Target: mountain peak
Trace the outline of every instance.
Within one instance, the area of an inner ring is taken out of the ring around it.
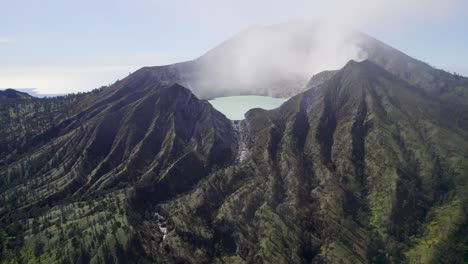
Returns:
[[[350,78],[362,81],[370,78],[374,78],[378,76],[385,76],[392,75],[394,78],[399,79],[387,71],[380,66],[369,60],[359,61],[351,60],[339,71],[343,73],[342,77],[346,78]]]
[[[312,32],[326,33],[327,28],[306,29],[290,24],[256,28],[243,39],[235,39],[197,60],[166,66],[143,68],[110,86],[82,95],[71,95],[52,99],[0,100],[0,262],[16,262],[143,263],[376,263],[465,263],[467,212],[468,139],[467,96],[468,80],[441,72],[368,38],[361,39],[366,56],[348,57],[347,48],[355,43],[352,38],[341,46]],[[241,94],[293,97],[274,110],[250,109],[243,120],[231,121],[202,98]],[[0,98],[33,98],[9,88],[0,92]],[[305,92],[298,93],[313,73]]]
[[[353,68],[357,67],[362,68],[372,68],[379,67],[380,69],[380,66],[379,66],[373,62],[371,60],[367,59],[361,61],[357,61],[352,59],[351,60],[347,62],[343,69],[349,68]]]
[[[439,72],[423,62],[414,59],[368,35],[350,28],[307,21],[292,22],[263,26],[253,26],[216,46],[200,57],[194,60],[170,65],[144,68],[135,73],[141,78],[155,79],[168,85],[175,83],[179,83],[191,90],[196,96],[202,99],[238,95],[262,95],[287,98],[296,95],[308,87],[313,87],[331,75],[331,71],[337,71],[345,65],[350,66],[357,63],[372,68],[374,63],[392,74],[413,85],[419,86],[423,89],[436,93],[443,88],[446,81],[455,82],[450,74]],[[315,80],[311,80],[311,76],[317,76]],[[327,74],[319,74],[326,70]],[[440,81],[435,80],[436,76]]]

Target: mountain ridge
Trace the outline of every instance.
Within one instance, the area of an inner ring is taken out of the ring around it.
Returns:
[[[26,93],[22,92],[12,89],[7,89],[3,90],[0,90],[0,100],[17,99],[29,99],[33,98],[33,97]]]
[[[283,71],[270,71],[268,66],[263,66],[261,60],[269,57],[248,58],[250,63],[260,65],[258,71],[264,71],[278,78],[270,83],[268,81],[264,83],[240,84],[234,80],[236,89],[219,88],[232,85],[219,81],[209,80],[215,76],[224,76],[231,81],[228,76],[234,74],[241,66],[249,68],[249,63],[237,59],[248,55],[251,49],[261,52],[275,53],[274,51],[269,52],[271,48],[265,47],[265,51],[256,49],[254,44],[250,44],[248,36],[256,32],[266,37],[257,37],[264,43],[276,38],[283,46],[288,47],[290,39],[300,39],[296,42],[303,44],[305,48],[313,47],[314,39],[315,34],[319,37],[321,33],[314,33],[322,26],[312,23],[289,23],[276,25],[255,27],[255,30],[247,30],[222,43],[198,58],[193,60],[164,66],[144,67],[145,71],[153,71],[158,75],[173,78],[178,82],[192,90],[199,98],[206,99],[222,96],[235,95],[264,95],[276,97],[290,97],[302,91],[313,73],[300,74],[296,72],[287,73]],[[421,61],[417,60],[378,40],[364,33],[335,27],[325,27],[325,30],[344,32],[349,45],[354,46],[362,54],[360,60],[369,60],[373,62],[402,79],[429,92],[438,93],[442,96],[449,94],[451,100],[461,97],[466,98],[466,89],[461,88],[467,85],[468,81],[466,77],[458,76],[436,69]],[[348,57],[330,69],[319,69],[314,75],[327,70],[335,70],[344,66],[347,61],[356,58]],[[307,69],[307,61],[296,61],[302,68]],[[292,52],[293,56],[305,56],[301,53]],[[246,74],[238,75],[245,77],[249,75],[249,69]],[[276,55],[281,63],[281,55]],[[300,25],[298,30],[293,25]],[[248,54],[242,54],[245,50]],[[235,44],[238,42],[246,44]],[[285,87],[289,88],[283,92]],[[464,103],[462,99],[459,103]]]
[[[247,112],[243,121],[231,121],[196,94],[197,87],[190,87],[191,71],[197,71],[195,62],[142,69],[110,86],[84,94],[33,100],[12,100],[0,106],[0,192],[0,262],[35,262],[115,263],[340,263],[463,263],[466,259],[467,206],[468,138],[463,95],[467,91],[464,81],[448,75],[436,76],[433,83],[405,75],[398,62],[383,62],[390,54],[382,54],[377,60],[349,61],[339,70],[322,73],[280,107],[273,110],[253,109]],[[447,91],[439,92],[446,85]]]

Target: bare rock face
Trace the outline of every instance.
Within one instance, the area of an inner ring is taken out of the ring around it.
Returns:
[[[237,141],[236,148],[237,152],[236,157],[236,161],[239,163],[243,163],[247,160],[248,160],[251,154],[249,150],[253,143],[253,136],[249,128],[249,125],[248,120],[243,120],[239,121],[232,121],[233,127],[235,131],[236,135],[236,143]]]

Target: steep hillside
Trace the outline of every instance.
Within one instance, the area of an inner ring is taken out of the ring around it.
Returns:
[[[53,127],[60,122],[70,117],[74,112],[74,107],[78,101],[84,97],[84,95],[69,95],[61,97],[40,99],[32,97],[26,94],[20,93],[20,96],[14,95],[7,98],[0,98],[0,123],[2,124],[0,128],[0,164],[4,164],[18,155],[25,151],[33,145],[37,144],[44,140],[49,140],[49,136],[40,136],[46,132],[53,133]]]
[[[230,94],[238,83],[229,83],[205,76],[225,77],[238,65],[228,60],[243,54],[232,53],[246,35],[266,30],[260,27],[240,35],[194,61],[166,66],[143,68],[112,85],[83,94],[40,99],[9,92],[0,105],[0,263],[380,263],[464,263],[468,261],[467,201],[468,159],[467,79],[434,69],[363,34],[351,34],[350,38],[367,54],[368,60],[348,62],[342,69],[298,76],[299,72],[260,74],[238,92],[279,96],[294,96],[276,110],[251,109],[242,121],[230,121],[202,98]],[[284,37],[283,26],[272,26],[267,35]],[[310,27],[300,27],[293,35],[307,33]],[[224,61],[226,68],[222,67],[213,61]],[[258,72],[272,73],[268,67]],[[217,64],[215,73],[208,71]]]
[[[387,262],[436,263],[463,263],[466,259],[467,191],[468,147],[466,130],[460,129],[450,115],[450,110],[439,101],[370,62],[366,61],[361,63],[351,62],[321,86],[294,97],[275,111],[251,110],[240,126],[248,149],[244,161],[220,169],[202,180],[195,189],[173,200],[158,202],[157,208],[141,209],[137,221],[145,231],[139,234],[147,246],[143,250],[149,254],[152,262],[203,262],[297,263],[306,262],[347,263],[383,263]],[[168,232],[164,239],[159,231],[154,232],[154,210],[165,217]],[[141,204],[148,194],[139,195],[138,189],[135,204]]]
[[[74,262],[78,259],[85,263],[90,260],[96,261],[108,258],[108,254],[122,250],[130,243],[135,230],[127,221],[127,205],[129,196],[136,186],[143,186],[157,193],[152,199],[167,199],[189,190],[215,167],[233,160],[236,146],[236,135],[230,122],[207,102],[198,100],[190,91],[179,85],[166,86],[158,82],[144,83],[129,78],[107,89],[88,94],[68,105],[69,114],[46,123],[26,115],[8,117],[20,120],[38,120],[31,126],[41,128],[33,131],[37,134],[12,155],[8,150],[2,153],[7,157],[0,166],[0,211],[1,227],[0,231],[2,259],[7,261],[11,260],[34,259],[49,262],[56,260],[64,262]],[[20,133],[6,144],[15,145]],[[13,109],[23,109],[22,102],[17,102]],[[41,99],[39,105],[49,105],[48,99]],[[50,112],[51,120],[55,117],[54,112]],[[109,236],[110,227],[113,231]]]
[[[67,103],[68,114],[55,116],[50,122],[34,122],[31,128],[40,128],[40,124],[48,124],[49,129],[35,130],[38,134],[13,155],[8,154],[0,166],[1,189],[0,228],[1,259],[6,262],[38,261],[43,262],[122,263],[244,263],[387,263],[462,263],[466,261],[468,144],[466,127],[441,98],[425,92],[369,61],[351,62],[327,79],[291,99],[276,110],[269,111],[254,109],[248,112],[245,120],[232,123],[205,101],[200,101],[186,88],[157,81],[151,73],[144,78],[132,76],[110,87],[80,96]],[[41,98],[37,104],[61,105]],[[39,120],[21,114],[16,120]],[[24,101],[17,101],[16,109],[23,105]]]

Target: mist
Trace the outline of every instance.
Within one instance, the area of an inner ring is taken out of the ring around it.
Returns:
[[[258,26],[250,28],[218,46],[197,60],[199,71],[192,85],[194,92],[202,96],[235,95],[258,94],[279,97],[285,97],[300,91],[312,76],[322,71],[340,69],[350,60],[362,61],[368,57],[360,45],[361,33],[347,28],[320,22],[313,22],[299,21],[269,26]]]
[[[465,66],[467,40],[458,36],[454,27],[461,31],[466,23],[467,1],[457,0],[438,1],[434,0],[334,0],[326,1],[304,0],[221,0],[201,0],[197,1],[181,0],[167,1],[153,0],[121,1],[103,1],[98,4],[94,1],[86,0],[70,4],[55,0],[37,2],[29,0],[27,5],[11,1],[4,4],[3,24],[9,24],[0,34],[0,88],[36,87],[38,92],[47,93],[88,91],[113,82],[144,66],[163,65],[193,60],[237,33],[248,28],[252,32],[268,25],[300,20],[323,21],[327,24],[342,25],[367,33],[413,56],[446,69],[468,75],[468,70]],[[268,93],[267,85],[280,86],[281,80],[303,84],[315,73],[322,70],[339,68],[349,59],[363,59],[359,45],[342,45],[349,40],[338,30],[332,30],[323,27],[295,34],[286,29],[284,33],[264,32],[258,37],[249,36],[239,42],[232,53],[244,55],[236,59],[233,54],[226,54],[226,60],[214,59],[203,67],[190,83],[194,90],[217,93],[221,90],[246,92],[253,87],[252,83],[259,82],[264,94]],[[293,43],[287,35],[311,38],[300,44]],[[289,52],[290,47],[305,45],[309,51]],[[272,63],[271,69],[266,69],[259,61]],[[226,67],[230,70],[219,71],[218,67]],[[265,80],[271,74],[268,78],[280,80]]]
[[[219,32],[230,30],[237,31],[242,27],[249,28],[211,50],[197,60],[198,70],[189,84],[194,93],[202,97],[251,94],[285,97],[302,89],[313,75],[323,71],[340,69],[350,60],[361,61],[368,58],[367,50],[362,48],[370,38],[361,32],[379,32],[383,30],[397,32],[403,32],[411,28],[441,21],[456,13],[456,8],[461,5],[461,0],[450,0],[441,5],[439,1],[430,0],[426,1],[380,0],[348,1],[334,0],[325,2],[297,0],[289,1],[216,1],[206,0],[188,5],[189,13],[181,13],[196,21],[207,31]],[[250,26],[258,23],[262,26]],[[274,24],[283,21],[284,23]]]

